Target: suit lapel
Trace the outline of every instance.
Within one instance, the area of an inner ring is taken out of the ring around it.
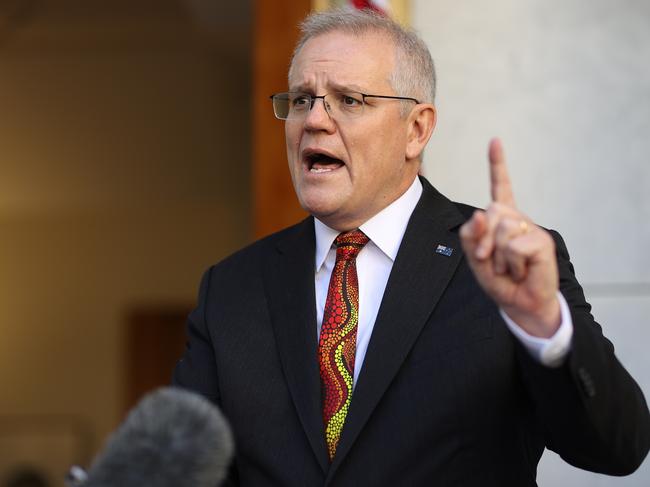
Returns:
[[[449,200],[436,191],[426,180],[422,180],[424,188],[422,196],[411,217],[390,275],[352,400],[335,458],[328,473],[328,480],[332,477],[352,446],[357,437],[404,361],[424,325],[448,284],[461,259],[462,254],[457,232],[451,231],[463,222],[463,217]],[[454,249],[450,256],[435,252],[438,245]]]
[[[313,219],[309,218],[297,227],[297,231],[280,242],[268,262],[265,271],[265,282],[269,300],[269,307],[273,328],[286,381],[300,420],[319,464],[325,473],[329,467],[323,431],[320,401],[321,395],[319,373],[317,365],[316,309],[314,289],[315,241]]]

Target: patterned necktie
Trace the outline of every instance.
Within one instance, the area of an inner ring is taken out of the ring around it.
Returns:
[[[319,342],[319,359],[322,399],[322,409],[326,440],[330,462],[334,457],[351,400],[352,393],[358,319],[359,293],[356,266],[356,257],[369,240],[363,232],[356,230],[351,232],[340,234],[336,239],[336,261],[330,280],[323,318]]]

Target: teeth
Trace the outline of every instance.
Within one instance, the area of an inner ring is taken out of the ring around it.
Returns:
[[[320,173],[333,171],[332,170],[331,168],[311,168],[310,171],[311,172]]]

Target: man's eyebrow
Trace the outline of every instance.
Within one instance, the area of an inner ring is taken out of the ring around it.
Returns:
[[[289,86],[289,91],[292,92],[300,92],[311,93],[313,90],[306,85],[301,84],[297,85]]]
[[[328,83],[328,92],[332,91],[339,92],[347,92],[352,91],[356,92],[365,93],[365,89],[355,84],[350,84]],[[299,85],[290,86],[289,89],[290,92],[294,92],[315,93],[311,86],[302,84],[297,84]]]
[[[363,93],[365,92],[365,89],[355,84],[346,84],[346,85],[335,83],[331,83],[330,85],[335,91],[344,92],[349,91],[353,91]]]

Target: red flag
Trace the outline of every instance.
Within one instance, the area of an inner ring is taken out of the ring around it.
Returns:
[[[371,0],[350,0],[351,5],[358,9],[369,9],[382,14],[386,15],[388,13],[384,9],[378,6]]]

